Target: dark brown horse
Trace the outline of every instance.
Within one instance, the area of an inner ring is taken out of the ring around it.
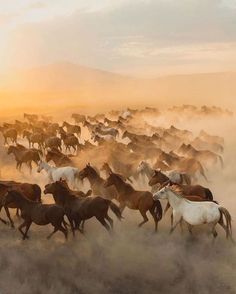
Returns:
[[[150,212],[154,220],[155,224],[155,230],[156,232],[158,227],[158,223],[162,217],[162,209],[161,205],[159,201],[154,201],[152,195],[149,191],[138,191],[134,189],[131,185],[127,183],[118,175],[112,172],[104,184],[105,187],[114,186],[118,192],[118,196],[117,200],[119,201],[121,212],[126,206],[129,208],[135,210],[139,210],[144,220],[139,224],[139,228],[148,221],[147,212],[148,211]]]
[[[103,198],[99,196],[93,197],[82,197],[72,194],[67,185],[62,181],[58,181],[51,184],[46,185],[44,192],[46,194],[52,194],[56,203],[64,208],[67,213],[67,216],[71,226],[74,235],[74,227],[79,230],[81,222],[94,217],[109,231],[113,226],[113,221],[108,214],[109,207],[117,217],[118,219],[122,219],[121,213],[118,207],[112,201]],[[110,225],[110,227],[106,221],[107,219]]]
[[[0,212],[3,206],[12,227],[14,227],[14,224],[11,218],[8,208],[16,208],[17,210],[17,215],[19,215],[19,212],[16,204],[12,202],[10,206],[4,206],[3,201],[4,196],[7,192],[9,190],[13,190],[13,189],[23,194],[27,199],[38,202],[41,202],[41,188],[36,184],[25,183],[21,183],[13,181],[0,181]],[[6,221],[0,218],[0,220],[4,223],[6,223]]]
[[[64,217],[65,213],[63,208],[57,205],[53,204],[43,204],[29,200],[23,195],[17,191],[12,190],[8,191],[4,198],[4,205],[7,206],[15,203],[17,207],[21,210],[21,216],[24,221],[18,228],[23,237],[23,240],[30,237],[27,234],[30,227],[32,223],[42,226],[46,225],[51,224],[54,228],[53,232],[46,238],[50,239],[52,235],[58,231],[61,231],[64,235],[67,240],[67,228],[63,227]],[[25,232],[22,230],[25,226]]]

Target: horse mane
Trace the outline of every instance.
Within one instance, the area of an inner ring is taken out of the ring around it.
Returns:
[[[189,202],[192,202],[186,198],[181,194],[183,194],[181,188],[179,186],[175,185],[172,186],[168,188],[178,197],[178,198],[183,199],[187,202],[191,203]]]
[[[175,184],[171,186],[171,189],[172,191],[182,195],[183,193],[183,188],[178,185]]]
[[[127,183],[125,178],[121,175],[120,174],[112,173],[112,175],[113,175],[121,181],[124,183],[122,184],[125,184],[127,188],[134,190],[133,186],[131,184]]]

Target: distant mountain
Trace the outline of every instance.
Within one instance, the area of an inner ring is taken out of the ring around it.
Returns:
[[[128,77],[101,70],[86,67],[69,63],[59,63],[18,72],[15,72],[8,76],[2,77],[0,83],[0,100],[3,107],[11,105],[16,107],[25,105],[42,106],[64,105],[64,103],[71,104],[110,106],[147,105],[193,103],[194,104],[214,104],[224,106],[236,106],[236,73],[232,72],[212,73],[183,75],[165,76],[152,79],[145,79]]]

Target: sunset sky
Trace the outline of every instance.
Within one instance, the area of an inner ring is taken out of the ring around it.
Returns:
[[[236,0],[85,0],[6,0],[0,0],[0,53],[1,65],[0,72],[3,73],[11,69],[31,68],[37,66],[65,61],[119,73],[137,76],[154,76],[170,74],[203,72],[236,71]]]

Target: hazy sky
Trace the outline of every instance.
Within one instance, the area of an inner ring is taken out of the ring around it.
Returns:
[[[164,74],[219,71],[226,70],[236,70],[236,0],[98,0],[0,0],[0,49],[1,71],[11,68],[31,67],[56,62],[66,61],[126,74],[150,76]]]

